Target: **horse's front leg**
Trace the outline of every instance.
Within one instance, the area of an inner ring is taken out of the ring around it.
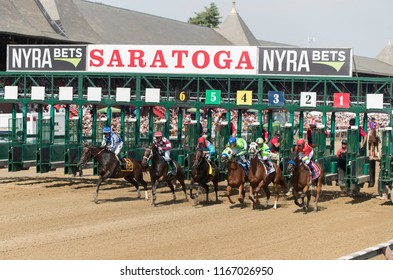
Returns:
[[[226,195],[228,199],[231,204],[235,204],[234,203],[231,198],[230,193],[232,189],[232,188],[228,183],[228,185],[226,189]]]
[[[152,180],[152,204],[155,208],[156,204],[156,192],[159,181],[157,180]]]
[[[244,201],[245,190],[244,189],[244,183],[240,184],[238,192],[238,200],[242,205]]]

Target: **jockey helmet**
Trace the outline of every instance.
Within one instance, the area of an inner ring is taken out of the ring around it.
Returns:
[[[297,142],[297,144],[298,146],[303,145],[305,144],[305,140],[303,139],[299,139]]]
[[[377,119],[373,116],[372,118],[371,116],[371,120],[374,121]]]
[[[343,144],[347,145],[347,139],[344,139],[340,142]]]
[[[111,131],[110,127],[104,127],[103,129],[103,133],[110,133]]]
[[[203,137],[199,137],[197,141],[199,145],[200,144],[202,144],[206,141],[205,140]]]
[[[236,143],[236,138],[234,137],[230,137],[229,140],[229,144],[231,144],[231,145]]]
[[[163,137],[162,132],[158,132],[160,131],[154,133],[154,137],[162,137],[162,135]]]
[[[259,145],[264,143],[264,139],[260,137],[256,139],[256,143]]]

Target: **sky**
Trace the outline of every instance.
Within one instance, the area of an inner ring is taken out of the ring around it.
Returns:
[[[374,57],[387,46],[389,41],[393,42],[393,0],[253,0],[236,0],[236,7],[239,14],[257,39],[305,47],[326,48],[352,48],[354,54],[359,56]],[[191,17],[195,17],[195,12],[200,12],[211,3],[215,3],[218,8],[223,21],[230,12],[233,0],[88,0],[88,1],[101,3],[185,22]]]

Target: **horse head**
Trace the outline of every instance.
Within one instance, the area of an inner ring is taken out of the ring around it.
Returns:
[[[287,163],[287,170],[290,174],[291,173],[294,171],[295,167],[297,167],[301,162],[299,158],[299,153],[296,151],[292,151],[289,156],[288,159],[289,159]]]
[[[198,150],[197,148],[194,154],[194,158],[192,168],[195,168],[199,166],[204,157],[204,154],[202,149],[198,148]]]
[[[230,159],[231,161],[231,159],[233,155],[232,149],[230,147],[226,147],[221,154],[221,162],[223,163],[227,163]]]
[[[83,146],[81,157],[78,163],[77,164],[78,169],[81,170],[85,167],[88,161],[90,161],[93,156],[92,153],[92,145],[91,145],[84,141]]]
[[[145,147],[145,148],[141,164],[142,164],[143,167],[146,167],[147,166],[149,161],[153,156],[153,147]]]
[[[256,157],[258,153],[258,146],[256,142],[254,142],[250,143],[249,151],[248,149],[250,159],[252,159]]]

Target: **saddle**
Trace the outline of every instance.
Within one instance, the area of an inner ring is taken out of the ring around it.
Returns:
[[[273,163],[270,161],[269,161],[271,165],[270,167],[266,165],[264,160],[260,158],[259,161],[260,159],[260,161],[263,165],[265,169],[267,175],[269,175],[274,172],[275,172],[275,169]]]
[[[122,167],[122,171],[129,172],[133,172],[134,170],[134,166],[132,162],[129,158],[123,158],[123,159],[125,163],[124,167]]]

